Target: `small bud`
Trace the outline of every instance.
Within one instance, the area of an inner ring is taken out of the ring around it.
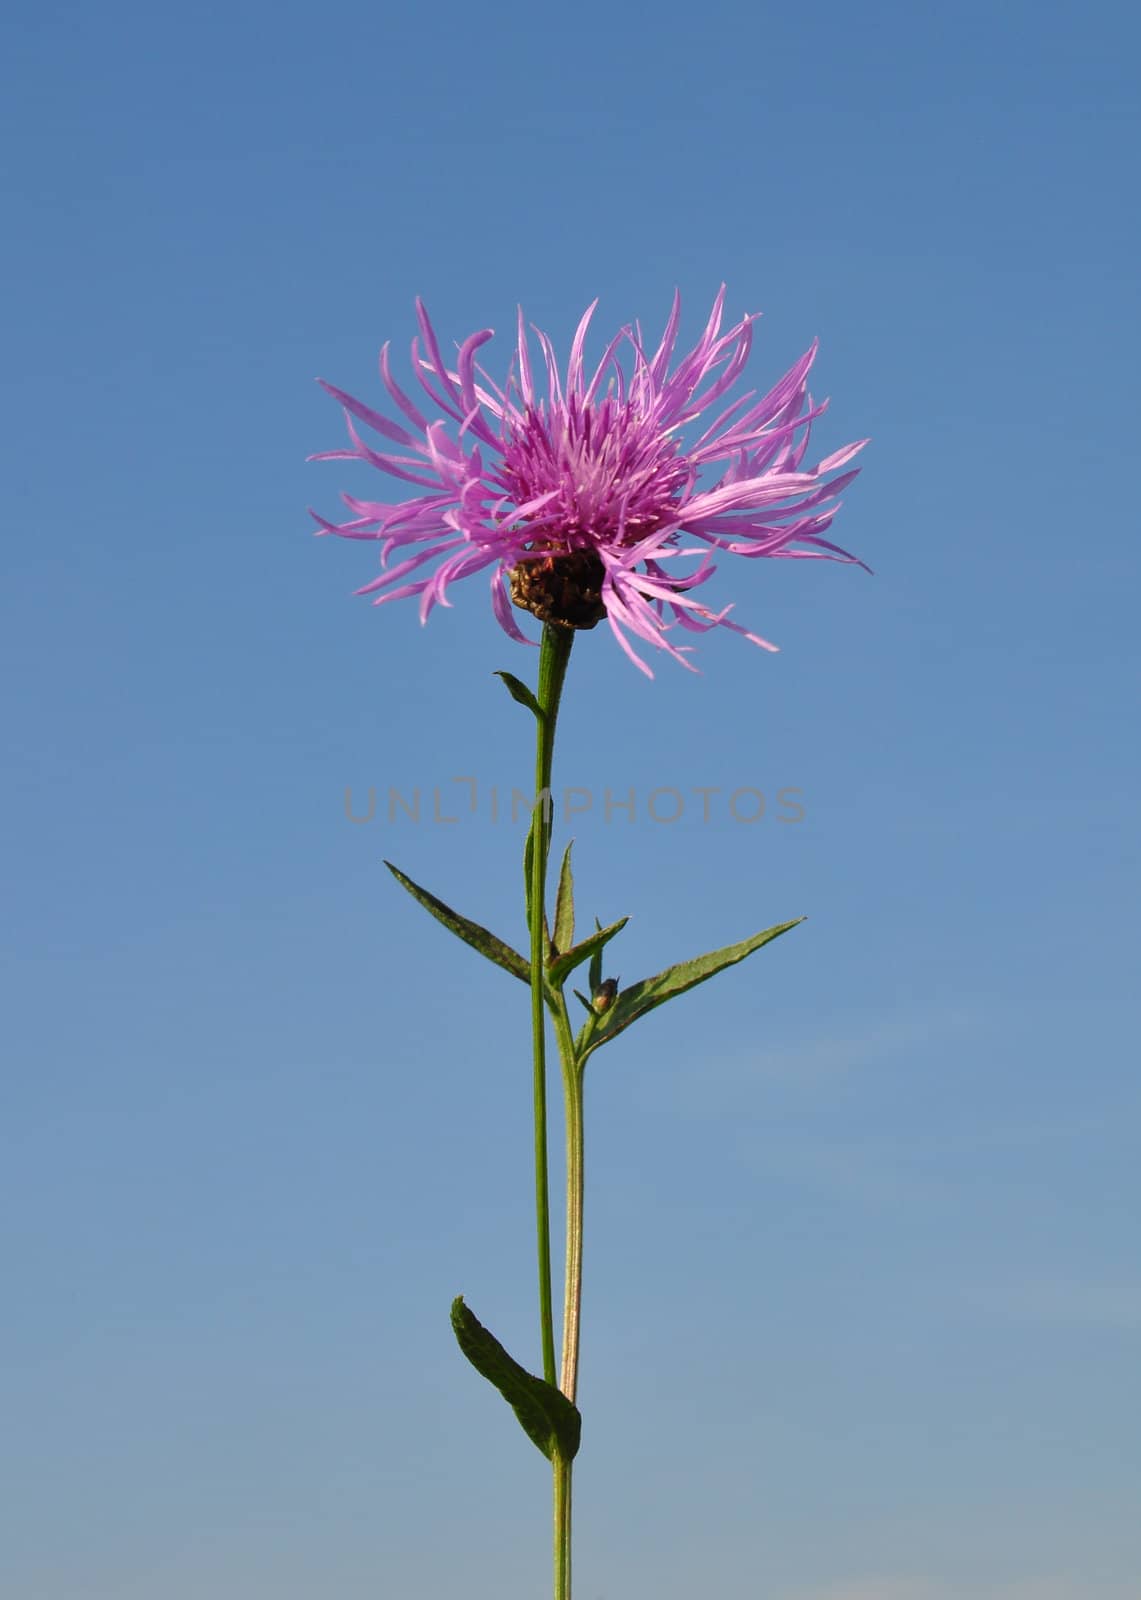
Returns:
[[[592,1008],[597,1015],[601,1015],[609,1009],[618,991],[618,981],[612,978],[606,978],[595,991],[592,1000]]]

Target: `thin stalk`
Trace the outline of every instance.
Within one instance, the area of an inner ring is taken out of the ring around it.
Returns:
[[[554,1565],[554,1600],[571,1600],[571,1562],[572,1462],[562,1459],[556,1451],[553,1460],[553,1499]]]
[[[573,639],[573,630],[546,624],[541,640],[537,700],[541,713],[536,719],[536,798],[530,833],[530,975],[533,1069],[535,1186],[541,1342],[545,1381],[557,1384],[552,1292],[547,1128],[544,987],[546,869],[551,830],[550,780],[559,703]]]

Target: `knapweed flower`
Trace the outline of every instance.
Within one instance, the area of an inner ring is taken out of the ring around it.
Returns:
[[[606,619],[627,656],[652,676],[629,642],[631,635],[687,663],[688,648],[667,637],[675,627],[698,633],[725,626],[769,650],[777,648],[692,595],[713,576],[716,550],[748,557],[857,560],[825,538],[854,469],[839,474],[867,440],[853,444],[805,467],[811,424],[828,402],[814,405],[806,385],[816,342],[761,400],[751,390],[703,421],[742,375],[751,349],[753,314],[722,334],[723,286],[699,342],[674,362],[681,310],[678,294],[656,351],[648,354],[638,324],[619,331],[588,378],[583,351],[596,300],[580,320],[563,375],[548,336],[535,330],[546,371],[533,370],[523,315],[519,313],[516,362],[500,388],[475,359],[493,330],[472,333],[448,365],[424,306],[416,302],[420,336],[412,340],[411,367],[436,419],[394,382],[386,344],[380,355],[380,378],[403,422],[393,420],[329,384],[321,384],[344,408],[351,447],[314,456],[321,460],[360,460],[420,491],[395,503],[342,496],[353,517],[337,525],[313,513],[321,533],[379,541],[382,573],[356,593],[374,595],[376,604],[418,595],[422,621],[460,579],[489,571],[494,613],[510,636],[526,643],[508,601],[553,624],[582,629]],[[398,449],[384,454],[361,436],[358,423]],[[681,434],[701,418],[703,431],[688,445]]]

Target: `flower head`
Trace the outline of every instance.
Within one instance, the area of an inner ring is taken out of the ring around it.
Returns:
[[[847,446],[811,466],[804,466],[812,421],[825,410],[806,390],[816,342],[762,399],[748,391],[703,422],[736,383],[748,362],[754,315],[721,334],[724,286],[697,345],[675,361],[681,299],[676,295],[662,338],[650,355],[637,325],[620,329],[588,376],[583,351],[596,300],[578,324],[564,374],[548,337],[536,329],[545,371],[533,368],[523,316],[519,314],[516,363],[500,388],[475,359],[493,331],[481,330],[465,340],[448,366],[426,311],[417,301],[420,336],[412,340],[411,366],[435,418],[394,382],[386,344],[380,355],[380,376],[402,423],[321,381],[344,409],[351,448],[324,452],[312,459],[363,461],[418,490],[407,499],[380,502],[342,495],[353,517],[338,525],[314,513],[320,532],[380,542],[381,575],[356,592],[375,595],[374,604],[418,595],[422,621],[458,579],[489,572],[494,613],[510,636],[526,643],[510,604],[558,626],[589,629],[605,618],[622,648],[641,670],[653,676],[631,645],[630,636],[666,651],[687,666],[689,649],[668,637],[675,628],[698,633],[725,626],[770,651],[775,647],[692,596],[713,575],[716,550],[745,557],[857,560],[824,537],[839,507],[838,494],[856,473],[845,468],[866,441]],[[379,451],[361,435],[358,423],[398,451]],[[681,434],[702,418],[702,432],[687,445]]]

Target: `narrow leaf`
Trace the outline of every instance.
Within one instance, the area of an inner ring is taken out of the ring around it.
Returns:
[[[526,838],[524,857],[524,876],[527,925],[529,931],[531,924],[532,874],[534,843],[534,829],[533,825]]]
[[[493,674],[501,679],[514,700],[528,708],[538,719],[542,720],[544,714],[532,690],[510,672],[500,671]]]
[[[557,891],[555,911],[554,944],[558,952],[566,952],[571,948],[574,938],[574,895],[571,862],[572,840],[567,846],[562,860]]]
[[[461,916],[436,897],[416,884],[390,862],[384,861],[386,866],[400,884],[434,917],[458,937],[487,958],[525,983],[530,981],[529,963],[513,949],[483,927]]]
[[[532,887],[532,874],[534,850],[534,828],[526,838],[524,857],[524,874],[526,917],[529,933],[531,925]],[[549,959],[551,948],[551,939],[549,926],[544,915],[543,940],[544,957]],[[530,982],[529,963],[527,973],[527,980]]]
[[[588,959],[601,963],[601,951],[614,936],[624,928],[629,919],[625,917],[604,929],[600,929],[583,941],[556,957],[549,967],[550,982],[559,987],[569,974]],[[592,994],[597,989],[598,983],[591,983]]]
[[[478,1372],[494,1385],[512,1408],[527,1435],[549,1460],[557,1453],[566,1461],[572,1460],[578,1451],[581,1432],[581,1416],[576,1406],[553,1385],[523,1368],[479,1321],[459,1296],[452,1302],[451,1323],[461,1350]]]
[[[600,1021],[590,1048],[592,1050],[607,1042],[639,1018],[658,1006],[703,982],[730,966],[739,962],[803,921],[803,917],[773,927],[743,941],[668,968],[655,976],[641,981],[619,992],[615,1002]]]
[[[592,994],[596,991],[602,980],[602,946],[597,946],[591,956],[590,965],[588,975],[588,984]],[[601,931],[601,923],[596,916],[595,921],[596,931]]]

